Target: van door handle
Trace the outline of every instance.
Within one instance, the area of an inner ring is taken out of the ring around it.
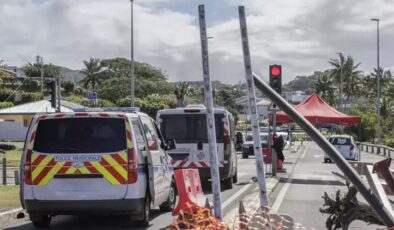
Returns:
[[[200,150],[204,149],[203,148],[203,143],[201,142],[200,141],[197,145],[197,149]]]

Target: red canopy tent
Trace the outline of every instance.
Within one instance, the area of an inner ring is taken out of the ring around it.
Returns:
[[[358,116],[350,116],[342,113],[333,108],[328,104],[317,94],[313,93],[312,95],[299,104],[295,106],[295,109],[310,122],[315,125],[321,124],[334,123],[342,125],[348,125],[357,124],[361,122],[361,118]],[[290,117],[289,117],[283,112],[278,112],[276,115],[276,123],[288,123],[293,122]]]

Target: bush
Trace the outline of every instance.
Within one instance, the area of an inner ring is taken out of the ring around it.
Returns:
[[[6,101],[4,100],[10,101],[14,101],[15,97],[15,94],[13,94],[13,90],[12,89],[4,88],[0,88],[0,101]]]
[[[383,144],[388,146],[394,148],[394,131],[392,131],[384,135],[383,142]]]
[[[0,109],[9,108],[9,107],[13,107],[15,105],[11,102],[0,102]]]
[[[21,97],[21,101],[17,103],[20,104],[27,103],[29,102],[38,101],[43,99],[43,95],[40,93],[22,93]]]
[[[145,99],[136,98],[135,105],[140,108],[141,111],[146,113],[152,117],[153,118],[155,118],[158,110],[165,109],[169,108],[169,107],[164,97],[163,96],[156,94],[151,94],[144,98]]]
[[[64,81],[61,83],[62,87],[64,90],[65,95],[70,95],[74,92],[74,88],[75,84],[71,81],[67,80],[65,81]]]
[[[72,102],[78,104],[82,104],[83,101],[86,100],[84,97],[75,95],[70,95],[72,96],[66,96],[62,98],[63,100]]]

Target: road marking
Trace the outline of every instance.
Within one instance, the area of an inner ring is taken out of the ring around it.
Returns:
[[[289,177],[287,182],[285,184],[282,189],[279,193],[276,200],[275,201],[271,208],[272,211],[276,213],[279,209],[289,188],[294,176],[294,172],[295,172],[298,166],[298,162],[297,164],[294,168],[293,171]],[[301,156],[299,159],[305,158],[304,157],[306,152],[306,147],[305,147]]]
[[[222,208],[223,210],[229,205],[236,199],[240,196],[242,195],[242,193],[246,191],[249,187],[253,185],[253,183],[249,183],[251,184],[248,184],[244,186],[234,194],[230,197],[224,202],[223,201]]]

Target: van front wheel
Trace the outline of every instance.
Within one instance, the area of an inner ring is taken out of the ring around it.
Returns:
[[[49,227],[51,220],[51,216],[47,215],[43,216],[36,216],[32,215],[31,217],[30,215],[30,218],[34,226],[38,228],[42,228]]]
[[[166,201],[162,204],[159,207],[161,211],[172,211],[174,209],[176,201],[176,196],[177,194],[175,181],[173,180],[170,187],[169,195]]]
[[[146,196],[144,202],[142,213],[143,217],[143,219],[136,222],[136,224],[140,227],[148,227],[149,225],[150,212],[151,202],[149,195],[150,194],[146,194]]]

